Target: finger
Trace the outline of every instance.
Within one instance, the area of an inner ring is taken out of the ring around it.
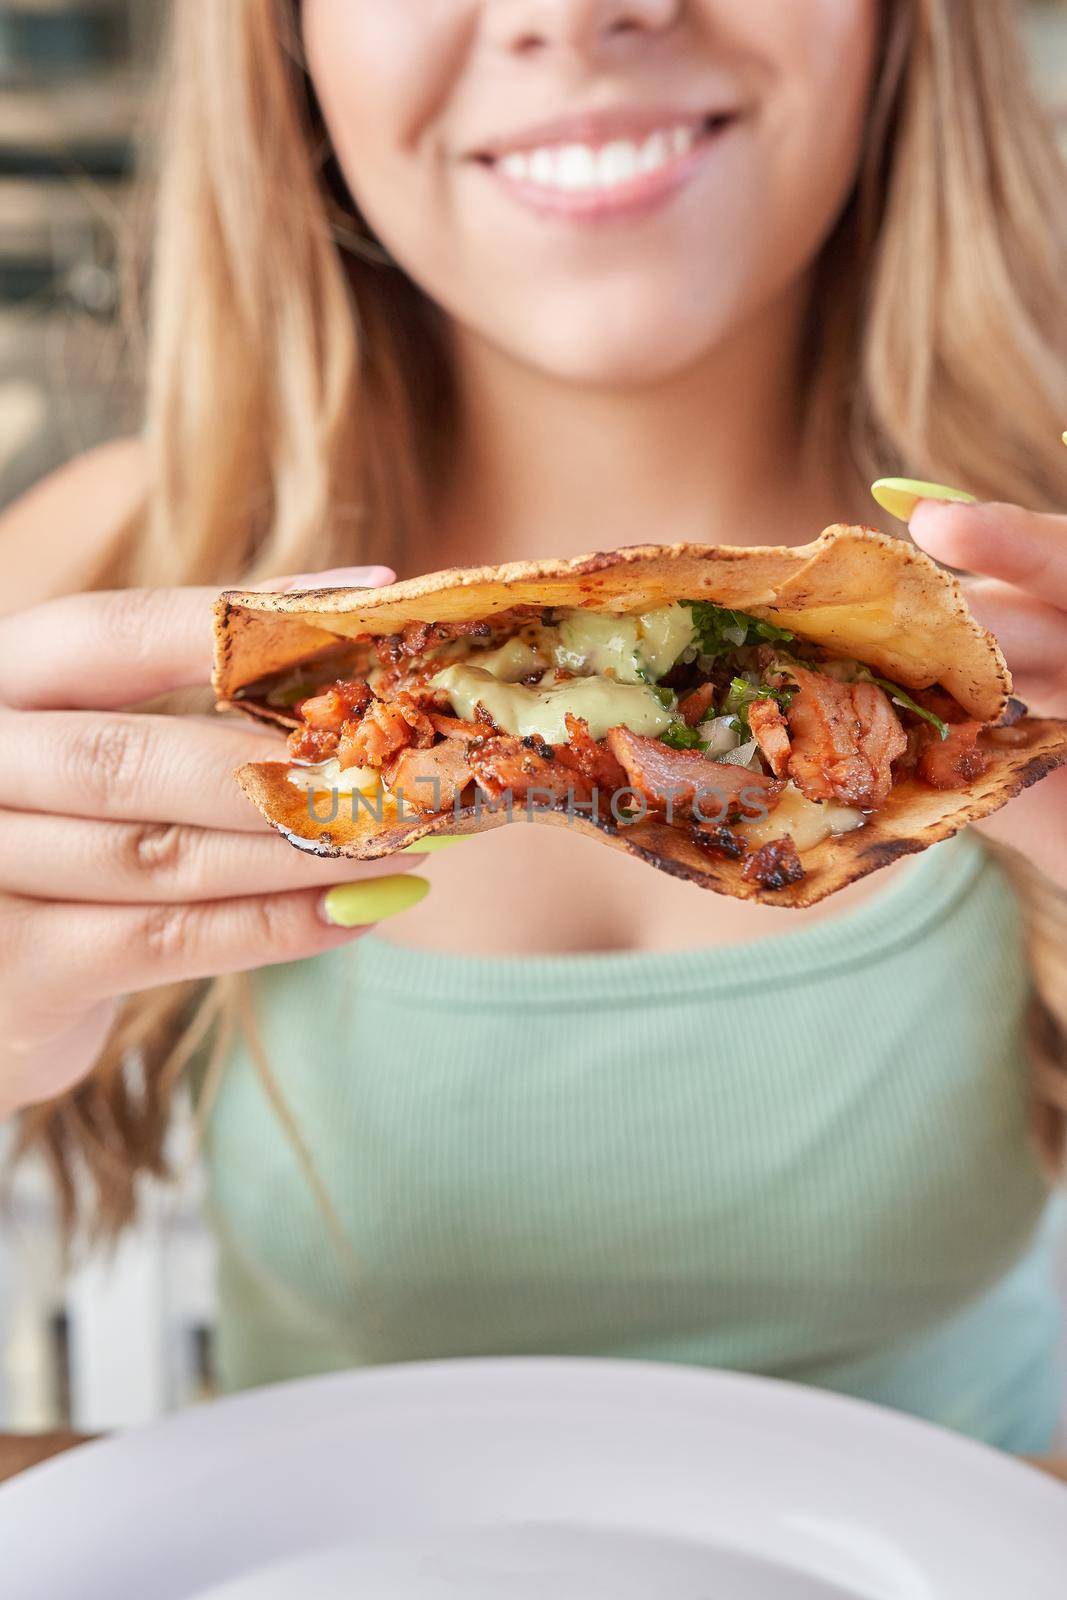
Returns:
[[[112,709],[134,705],[180,689],[210,682],[213,648],[213,614],[218,588],[191,587],[162,589],[132,589],[62,597],[0,619],[0,703],[24,709]],[[376,588],[394,577],[388,567],[344,568],[347,583]],[[318,575],[273,580],[279,587],[301,585]]]
[[[209,683],[212,658],[214,588],[128,590],[67,596],[0,619],[0,702],[18,708],[108,708],[127,706],[182,688]]]
[[[306,573],[271,580],[265,583],[252,586],[265,592],[291,592],[329,587],[380,587],[396,582],[396,573],[390,568],[377,565],[364,567],[347,567],[327,569],[319,572]]]
[[[917,544],[944,565],[1016,585],[1054,606],[1067,607],[1067,517],[1034,512],[1012,505],[993,503],[975,505],[925,500],[913,512],[908,526]]]
[[[95,903],[162,903],[224,899],[318,886],[322,891],[332,885],[393,874],[421,864],[418,856],[364,863],[343,857],[319,858],[289,847],[278,836],[229,832],[164,823],[111,823],[26,812],[0,811],[0,879],[4,892],[29,898]]]
[[[228,831],[263,832],[268,826],[234,781],[235,768],[246,762],[284,756],[284,744],[276,737],[230,721],[116,713],[10,711],[0,707],[0,747],[5,751],[0,767],[0,806],[16,810],[120,821],[177,823]]]
[[[365,929],[347,929],[327,922],[321,911],[322,891],[308,890],[207,902],[144,906],[93,905],[76,908],[44,901],[7,900],[2,909],[7,978],[16,993],[22,987],[33,994],[34,1014],[63,1019],[115,995],[145,990],[167,984],[201,979],[309,958],[345,944]]]
[[[1067,614],[1008,583],[984,579],[965,585],[967,601],[977,620],[997,637],[1013,674],[1046,680],[1053,685],[1062,684],[1067,668]]]

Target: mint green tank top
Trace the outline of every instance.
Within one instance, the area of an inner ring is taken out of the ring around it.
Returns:
[[[276,1081],[329,1199],[333,1230],[243,1044],[228,1061],[207,1134],[211,1193],[221,1243],[219,1364],[226,1386],[243,1386],[352,1366],[424,1358],[531,1353],[659,1359],[778,1375],[886,1403],[1017,1452],[1048,1449],[1059,1409],[1051,1238],[1058,1221],[1030,1141],[1024,1022],[1030,991],[1018,905],[1001,871],[971,835],[926,851],[878,895],[840,917],[744,945],[686,951],[492,959],[393,947],[379,934],[310,961],[260,971],[253,979],[258,1022]]]

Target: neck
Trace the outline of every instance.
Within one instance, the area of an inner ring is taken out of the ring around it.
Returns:
[[[803,460],[798,399],[800,350],[808,286],[801,284],[693,366],[651,385],[605,388],[563,382],[516,361],[465,329],[454,334],[454,360],[460,420],[449,478],[440,490],[434,527],[408,553],[408,570],[577,553],[638,543],[805,543],[843,512],[841,486]]]

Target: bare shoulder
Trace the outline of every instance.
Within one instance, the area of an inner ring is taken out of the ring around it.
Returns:
[[[86,586],[101,561],[105,560],[145,493],[146,467],[143,446],[138,439],[120,439],[85,453],[39,483],[0,512],[0,560],[5,580],[0,593],[0,612],[10,612]]]

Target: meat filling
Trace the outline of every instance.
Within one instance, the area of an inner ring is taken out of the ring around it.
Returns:
[[[409,623],[401,632],[373,642],[380,664],[370,684],[362,678],[338,679],[295,704],[299,725],[289,736],[289,757],[300,764],[336,760],[341,768],[371,768],[415,811],[446,811],[481,790],[489,797],[550,804],[631,795],[651,814],[687,823],[692,840],[709,852],[744,862],[744,877],[773,890],[804,876],[797,848],[789,835],[750,851],[730,824],[766,818],[790,782],[812,803],[832,802],[871,813],[886,804],[894,779],[913,775],[937,789],[961,788],[982,774],[990,759],[980,740],[984,729],[941,689],[925,690],[922,703],[907,700],[901,715],[881,686],[866,676],[819,669],[827,653],[797,642],[802,657],[777,655],[772,645],[742,647],[701,665],[685,654],[657,681],[645,678],[672,719],[664,735],[652,738],[621,723],[595,739],[584,717],[565,712],[566,741],[553,744],[500,727],[477,699],[458,716],[447,691],[432,685],[437,648],[467,637],[475,648],[504,641],[538,617],[548,627],[552,613],[521,605],[482,622]],[[732,717],[738,744],[752,738],[760,756],[745,766],[705,754],[704,724],[716,718],[729,729]],[[556,688],[575,674],[561,666],[552,675]],[[544,667],[520,682],[536,687]],[[923,718],[941,719],[946,735]]]
[[[985,772],[990,758],[977,742],[984,726],[974,720],[949,724],[947,738],[941,739],[935,730],[928,728],[920,731],[916,771],[924,781],[938,789],[961,789]]]
[[[790,747],[787,773],[808,800],[832,801],[866,810],[876,810],[886,802],[892,782],[891,763],[907,749],[907,737],[885,692],[875,684],[867,681],[844,683],[805,668],[793,667],[792,674],[799,686],[786,714]]]
[[[394,795],[402,795],[406,808],[431,814],[452,809],[474,776],[467,747],[459,738],[446,738],[431,747],[423,748],[408,746],[394,759],[385,774]]]
[[[746,858],[742,870],[742,878],[755,882],[765,889],[776,891],[803,880],[805,874],[796,845],[792,837],[788,833],[779,839],[767,842]]]
[[[711,762],[691,751],[671,749],[660,741],[635,734],[621,726],[610,731],[605,742],[624,770],[630,786],[652,812],[683,816],[696,815],[702,822],[724,821],[732,817],[762,818],[776,803],[785,784],[760,773],[740,767]]]
[[[771,771],[776,777],[783,778],[789,776],[789,765],[792,752],[786,719],[775,699],[762,699],[754,702],[749,709],[749,726]]]

